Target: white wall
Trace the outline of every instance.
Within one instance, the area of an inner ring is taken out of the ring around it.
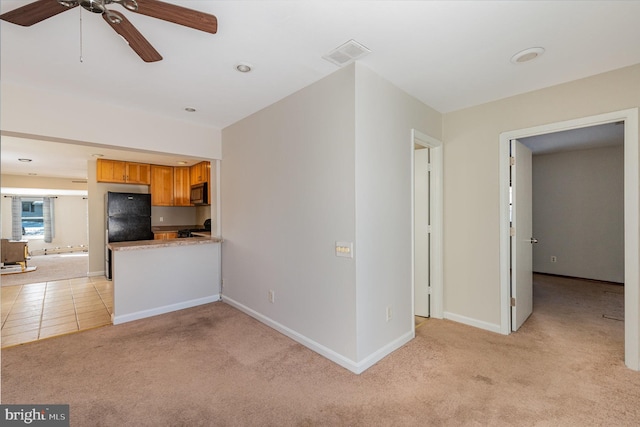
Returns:
[[[223,294],[225,300],[238,304],[350,360],[356,360],[356,317],[355,260],[334,256],[334,241],[355,241],[355,179],[354,68],[348,67],[223,130],[223,159],[221,163],[221,227],[225,241],[222,248]],[[275,303],[270,303],[267,297],[269,290],[275,290]]]
[[[533,234],[538,240],[533,253],[533,269],[538,272],[623,283],[624,279],[624,153],[623,146],[610,147],[533,156]],[[557,256],[557,262],[551,263],[551,256]]]
[[[223,153],[221,181],[224,298],[351,370],[359,372],[412,337],[411,274],[411,128],[440,137],[440,115],[385,81],[363,66],[355,65],[344,69],[223,130]],[[354,258],[335,257],[335,241],[354,242]],[[387,306],[391,306],[394,314],[391,323],[385,320]],[[270,303],[267,297],[269,289],[275,290],[275,303]]]
[[[55,220],[56,234],[51,243],[45,243],[42,238],[30,240],[29,249],[31,251],[47,248],[88,245],[88,217],[87,200],[81,196],[64,196],[53,194],[59,197],[54,201],[56,213]],[[3,188],[16,189],[70,190],[86,192],[88,186],[84,183],[73,182],[69,179],[32,176],[1,175],[1,184]],[[1,234],[3,238],[11,238],[11,202],[9,198],[2,197],[0,216]],[[48,190],[46,194],[51,194]]]
[[[411,189],[412,152],[414,148],[411,130],[415,129],[440,140],[442,118],[440,114],[394,86],[364,66],[356,64],[356,141],[355,182],[356,212],[356,276],[358,361],[362,361],[371,356],[377,351],[412,336],[413,332],[411,222],[411,203],[413,195]],[[388,306],[392,313],[392,321],[386,322],[386,310]]]
[[[57,196],[54,202],[55,210],[55,235],[50,243],[45,243],[43,238],[28,238],[29,241],[28,246],[30,252],[36,251],[47,248],[65,247],[70,246],[88,245],[88,216],[87,201],[86,197],[80,196]],[[11,198],[5,197],[3,192],[1,203],[2,220],[1,221],[1,230],[2,238],[11,238],[12,221],[11,214]]]
[[[499,330],[501,322],[499,262],[500,233],[499,228],[500,209],[499,192],[499,134],[504,132],[631,108],[640,105],[640,64],[618,70],[470,108],[450,113],[444,115],[444,196],[445,202],[444,247],[444,290],[445,316],[492,330]]]
[[[37,139],[108,145],[117,148],[131,148],[213,159],[220,159],[221,135],[219,129],[159,116],[155,116],[139,110],[127,109],[102,103],[98,100],[93,100],[71,95],[2,82],[1,86],[2,94],[0,98],[0,124],[2,132],[24,136],[32,136]]]

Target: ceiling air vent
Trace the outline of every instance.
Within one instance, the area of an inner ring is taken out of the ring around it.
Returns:
[[[323,58],[341,67],[346,65],[371,53],[371,50],[370,50],[358,42],[352,39],[323,56]]]

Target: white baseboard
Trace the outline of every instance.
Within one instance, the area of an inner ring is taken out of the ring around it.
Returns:
[[[389,343],[383,347],[379,349],[358,363],[359,372],[355,373],[361,373],[375,364],[394,351],[398,349],[403,346],[410,341],[415,337],[415,331],[412,330],[399,337],[395,340]]]
[[[376,351],[360,362],[356,362],[339,354],[334,351],[283,325],[228,297],[223,295],[222,301],[234,307],[265,324],[321,355],[326,358],[356,374],[360,374],[392,352],[402,346],[414,337],[413,330]]]
[[[169,305],[122,315],[113,317],[113,324],[115,325],[154,316],[193,307],[218,301],[221,299],[220,294],[216,294],[210,296],[191,300]]]
[[[105,271],[97,271],[95,272],[88,272],[87,275],[89,277],[101,276],[105,276]]]
[[[501,325],[497,324],[494,324],[482,321],[464,316],[449,312],[444,312],[444,318],[450,320],[460,323],[475,327],[497,333],[502,334]]]

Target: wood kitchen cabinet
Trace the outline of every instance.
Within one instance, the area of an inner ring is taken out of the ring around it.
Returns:
[[[190,167],[186,166],[181,167],[174,167],[173,177],[174,181],[173,188],[174,186],[174,206],[191,206],[190,199],[190,187],[191,183],[190,174]]]
[[[150,185],[151,199],[151,204],[154,206],[174,206],[174,168],[170,166],[151,165],[151,181]]]
[[[134,163],[126,162],[126,182],[130,184],[137,184],[150,185],[150,164]]]
[[[176,232],[164,232],[162,233],[154,233],[154,240],[174,239],[178,237],[178,233]]]
[[[150,164],[134,163],[122,161],[103,159],[97,159],[97,182],[120,183],[150,185]]]
[[[126,183],[126,162],[122,161],[109,160],[103,159],[97,159],[97,182],[105,182]]]
[[[211,170],[211,163],[208,161],[204,161],[194,165],[190,167],[190,171],[191,185],[203,183],[207,182],[208,192],[208,203],[211,204],[211,183],[210,176]]]
[[[204,183],[205,182],[209,182],[210,170],[210,161],[205,161],[196,164],[190,167],[191,177],[191,185],[196,184]]]

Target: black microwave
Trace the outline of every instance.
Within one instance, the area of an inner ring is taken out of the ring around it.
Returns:
[[[208,187],[206,181],[205,183],[195,184],[191,186],[190,197],[190,203],[194,205],[208,205]]]

